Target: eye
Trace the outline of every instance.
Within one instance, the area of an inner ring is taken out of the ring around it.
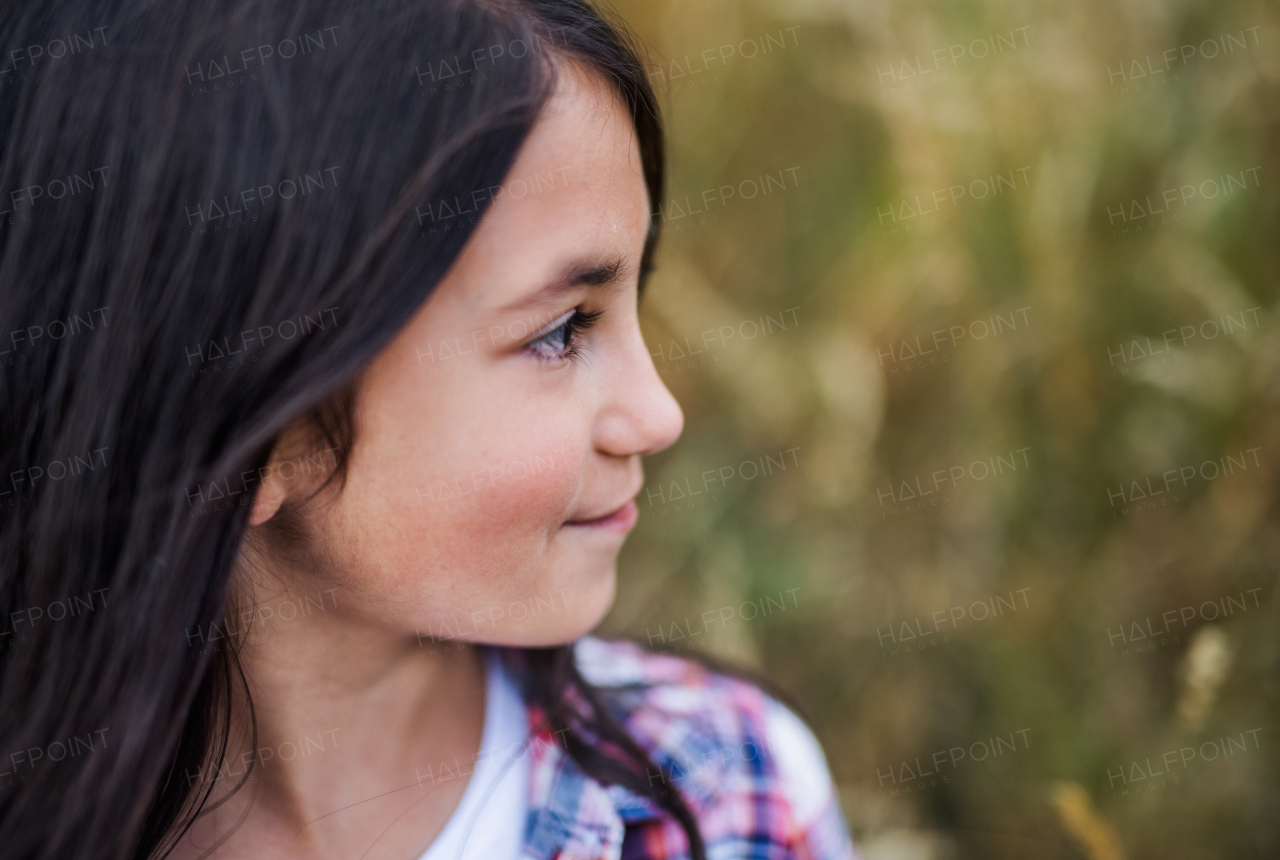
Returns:
[[[584,311],[574,308],[551,323],[551,327],[535,339],[527,344],[525,348],[540,360],[549,361],[575,360],[580,357],[578,338],[584,332],[591,327],[601,314],[601,311]]]

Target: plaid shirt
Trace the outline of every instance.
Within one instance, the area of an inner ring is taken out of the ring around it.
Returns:
[[[749,682],[712,672],[694,661],[650,653],[634,644],[587,637],[576,643],[576,658],[583,675],[595,685],[609,688],[616,715],[681,793],[699,825],[711,860],[859,860],[836,800],[827,767],[816,741],[795,715]],[[555,741],[540,711],[530,706],[530,777],[529,810],[520,860],[682,860],[689,857],[687,837],[674,818],[651,801],[617,785],[606,786],[586,775]]]

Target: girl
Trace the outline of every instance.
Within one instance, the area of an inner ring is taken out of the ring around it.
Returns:
[[[581,0],[377,0],[354,5],[332,0],[64,0],[9,8],[0,29],[15,69],[1,96],[5,213],[0,253],[4,347],[0,574],[10,629],[0,651],[0,740],[7,772],[0,794],[0,853],[6,858],[606,858],[853,857],[821,750],[796,716],[753,684],[695,663],[588,636],[613,600],[616,554],[636,519],[642,457],[674,443],[683,415],[657,376],[638,326],[637,301],[653,261],[664,152],[655,99],[629,41]]]

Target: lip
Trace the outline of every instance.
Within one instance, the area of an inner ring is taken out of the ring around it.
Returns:
[[[600,517],[588,520],[570,521],[563,524],[568,526],[618,532],[623,533],[628,532],[635,524],[638,519],[638,507],[633,496],[622,505],[610,512]]]

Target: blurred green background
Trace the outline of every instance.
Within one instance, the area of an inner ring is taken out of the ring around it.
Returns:
[[[1280,5],[1199,0],[1064,3],[618,0],[614,8],[648,46],[669,129],[671,175],[662,248],[641,319],[656,364],[686,413],[682,440],[647,463],[641,522],[622,554],[618,601],[602,629],[680,652],[701,650],[760,670],[798,698],[823,744],[854,836],[867,858],[1259,858],[1280,856],[1280,678],[1277,493],[1280,458]]]

